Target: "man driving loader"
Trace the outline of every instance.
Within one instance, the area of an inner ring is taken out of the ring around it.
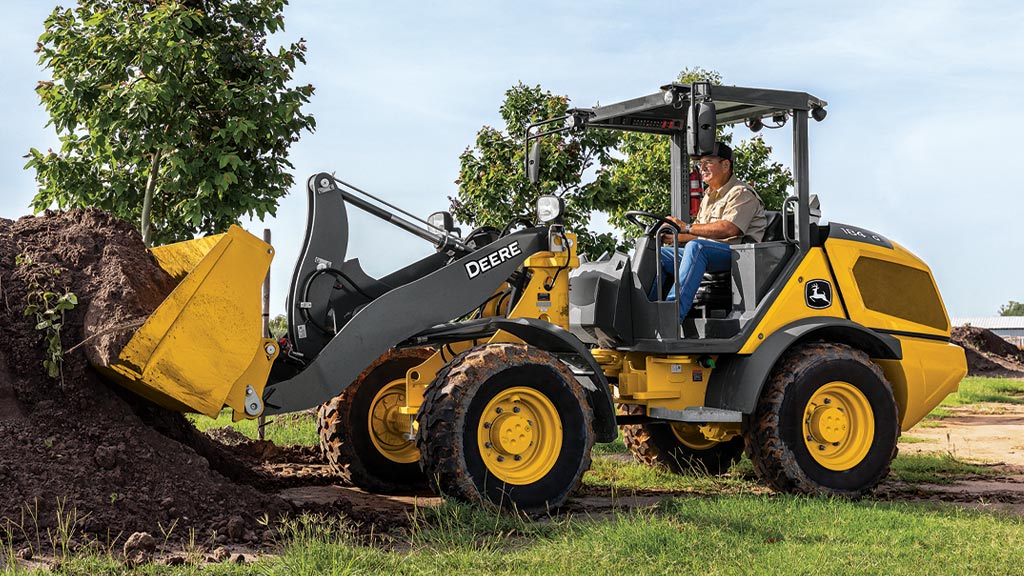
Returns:
[[[716,142],[711,154],[695,159],[703,181],[709,186],[693,223],[685,223],[671,215],[665,218],[678,226],[677,242],[684,245],[681,249],[668,246],[660,248],[660,262],[665,278],[671,278],[678,254],[679,266],[679,312],[681,321],[686,317],[705,272],[723,272],[731,270],[731,257],[730,244],[761,242],[767,223],[764,204],[750,185],[737,179],[733,174],[733,151],[725,142]],[[666,299],[673,301],[676,297],[674,285]],[[670,244],[672,236],[666,235],[662,238]]]

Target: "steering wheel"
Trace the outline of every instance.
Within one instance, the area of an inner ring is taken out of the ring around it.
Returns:
[[[664,225],[668,225],[675,230],[676,234],[681,233],[681,228],[675,223],[663,216],[650,212],[633,210],[625,212],[624,216],[626,220],[644,230],[646,235],[653,237]]]

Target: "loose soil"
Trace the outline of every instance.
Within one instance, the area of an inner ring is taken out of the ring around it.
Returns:
[[[72,544],[92,541],[117,550],[127,543],[126,556],[137,560],[153,549],[152,542],[134,533],[149,532],[160,543],[180,544],[193,536],[208,547],[227,546],[216,555],[257,552],[276,538],[263,522],[307,510],[347,517],[369,535],[397,534],[409,525],[410,514],[418,507],[436,505],[440,500],[428,493],[381,497],[339,484],[316,449],[253,441],[229,432],[198,433],[183,416],[156,406],[104,381],[89,363],[114,357],[138,325],[163,299],[175,285],[147,254],[135,229],[97,210],[74,210],[11,221],[0,219],[0,332],[5,336],[0,358],[0,539],[15,540],[15,550],[24,545],[47,547],[61,520],[74,520]],[[977,507],[998,507],[1024,516],[1024,410],[999,404],[957,408],[936,427],[915,429],[907,434],[927,442],[900,443],[901,454],[923,451],[948,452],[959,458],[985,462],[999,474],[969,479],[951,486],[904,485],[889,479],[875,495],[880,500],[939,500]],[[79,304],[64,317],[60,340],[65,350],[84,342],[64,357],[62,377],[51,378],[43,366],[46,350],[43,331],[36,330],[37,318],[23,314],[29,301],[44,292],[67,293],[75,293]],[[1004,377],[1024,377],[1021,352],[984,330],[967,327],[954,329],[954,341],[966,347],[971,374]],[[610,510],[654,508],[667,493],[653,491],[624,495],[588,488],[565,508],[571,514],[603,514]]]
[[[964,348],[968,366],[968,375],[1001,378],[1024,378],[1024,351],[990,331],[986,329],[969,326],[959,326],[952,329],[951,338],[952,342]]]
[[[134,228],[97,210],[76,210],[0,222],[0,330],[4,335],[4,351],[0,356],[0,494],[0,531],[6,527],[13,539],[48,542],[47,531],[54,533],[60,520],[73,522],[77,533],[117,547],[136,531],[185,539],[193,529],[199,538],[259,542],[262,531],[257,519],[264,514],[275,517],[292,509],[286,501],[256,489],[260,477],[219,444],[198,433],[181,414],[170,412],[105,383],[86,361],[116,354],[140,319],[144,319],[174,286],[174,282],[153,262]],[[42,364],[47,357],[44,331],[36,329],[37,318],[24,310],[48,291],[58,295],[70,292],[77,296],[77,306],[65,314],[60,335],[64,349],[96,336],[65,357],[60,377],[50,377]]]

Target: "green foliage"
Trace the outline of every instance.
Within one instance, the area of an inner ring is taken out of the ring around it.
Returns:
[[[1011,300],[1005,305],[1000,306],[999,311],[999,316],[1024,316],[1024,303]]]
[[[293,183],[286,152],[302,131],[315,128],[314,118],[300,110],[314,92],[311,85],[288,87],[297,64],[306,62],[304,40],[272,51],[266,47],[267,36],[283,29],[282,10],[287,0],[197,0],[181,1],[81,0],[75,9],[56,8],[47,19],[38,43],[39,64],[52,72],[52,81],[40,81],[36,90],[62,143],[59,152],[30,149],[26,168],[35,168],[39,190],[33,201],[34,210],[94,205],[129,221],[141,221],[145,237],[149,226],[143,211],[147,192],[151,198],[152,241],[160,244],[223,231],[243,215],[262,217],[275,214],[277,202]]]
[[[62,293],[46,287],[53,278],[60,275],[61,269],[46,267],[24,254],[20,254],[15,257],[15,264],[20,267],[27,279],[28,292],[26,296],[26,305],[23,315],[35,317],[35,330],[43,333],[43,339],[45,346],[45,357],[42,364],[50,377],[63,379],[62,368],[64,354],[61,336],[66,312],[72,310],[78,303],[77,295],[65,289]]]
[[[282,338],[287,332],[288,328],[287,317],[283,315],[278,315],[269,320],[269,327],[272,338]]]
[[[559,194],[566,200],[566,227],[578,234],[581,250],[589,253],[600,252],[615,245],[611,234],[596,234],[587,228],[595,194],[600,187],[607,184],[607,177],[600,170],[595,181],[583,182],[584,173],[595,165],[608,163],[618,138],[613,132],[592,130],[547,136],[540,140],[542,160],[539,185],[530,184],[525,173],[525,127],[527,123],[556,117],[565,113],[569,106],[569,98],[553,94],[537,86],[531,87],[520,83],[506,91],[500,113],[505,125],[503,131],[486,125],[478,133],[474,146],[466,149],[461,156],[457,198],[451,198],[453,215],[459,220],[477,226],[494,226],[501,228],[517,217],[525,217],[533,221],[537,196],[545,194]]]
[[[661,214],[670,214],[670,143],[668,137],[641,133],[596,130],[548,136],[541,139],[541,181],[538,188],[529,184],[524,169],[524,125],[529,122],[558,117],[569,108],[569,98],[520,83],[506,92],[500,111],[505,124],[504,131],[490,127],[481,128],[474,146],[462,153],[458,197],[452,199],[452,212],[459,220],[476,226],[491,225],[500,227],[517,216],[532,214],[533,202],[540,193],[558,193],[567,200],[567,228],[580,235],[580,252],[592,257],[621,245],[621,240],[609,233],[597,234],[588,225],[594,211],[607,214],[611,223],[629,238],[641,233],[621,216],[628,210],[643,210]],[[752,184],[770,209],[779,210],[793,179],[789,169],[770,159],[772,149],[758,136],[735,146],[734,171],[737,177]],[[678,80],[685,83],[705,79],[721,85],[722,79],[718,72],[694,68],[682,70]],[[719,138],[732,143],[732,135],[719,129]],[[584,176],[593,174],[592,180],[584,182]]]
[[[628,238],[637,236],[642,232],[622,218],[622,213],[631,210],[640,210],[661,214],[669,214],[671,209],[670,141],[664,136],[632,132],[625,132],[619,149],[626,157],[609,167],[613,193],[598,203],[598,207],[609,214],[609,221],[618,228],[625,231]],[[734,146],[733,172],[736,177],[751,184],[759,194],[769,210],[780,210],[783,201],[788,194],[787,189],[794,183],[791,171],[780,163],[770,160],[772,149],[759,135]],[[683,83],[706,80],[718,86],[723,82],[719,73],[697,67],[684,69],[676,81]],[[733,144],[733,135],[719,126],[716,139]]]

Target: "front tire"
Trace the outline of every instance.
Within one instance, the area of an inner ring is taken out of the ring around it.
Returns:
[[[889,473],[891,462],[897,451],[897,441],[900,433],[897,406],[890,386],[880,368],[863,352],[841,344],[816,343],[802,346],[791,352],[777,365],[763,391],[747,436],[747,449],[757,474],[776,491],[857,498],[871,491]]]
[[[339,395],[320,407],[317,418],[321,450],[333,470],[356,486],[370,492],[387,493],[416,491],[426,488],[426,481],[419,467],[419,452],[414,443],[403,436],[409,432],[410,417],[399,413],[397,409],[405,405],[405,375],[408,370],[420,364],[434,353],[428,348],[390,350],[372,364]]]
[[[527,511],[541,511],[560,507],[579,486],[584,472],[589,469],[594,438],[592,410],[581,386],[572,373],[558,358],[546,352],[518,344],[500,343],[480,346],[460,354],[441,371],[429,388],[418,417],[419,431],[417,443],[422,455],[421,464],[428,480],[437,492],[462,501],[485,503]]]

